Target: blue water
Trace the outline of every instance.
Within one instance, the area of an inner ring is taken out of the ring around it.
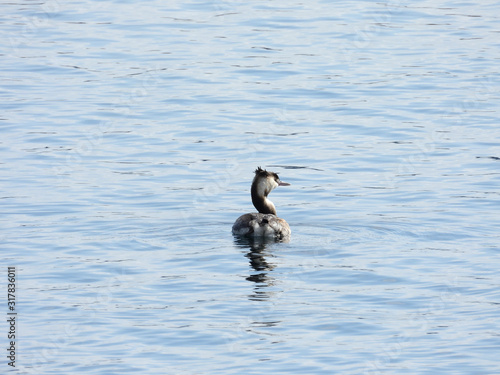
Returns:
[[[500,105],[500,5],[494,1],[468,2],[432,1],[415,2],[329,1],[181,2],[51,1],[43,2],[10,2],[2,5],[0,127],[2,265],[17,267],[17,373],[22,374],[414,374],[499,374],[500,324],[500,128],[498,124]],[[289,243],[263,243],[238,240],[231,235],[231,225],[240,214],[253,211],[249,195],[252,174],[257,165],[275,171],[292,186],[275,189],[270,197],[293,230]],[[7,326],[4,322],[0,341],[7,346]],[[2,373],[10,368],[5,357],[0,365]]]

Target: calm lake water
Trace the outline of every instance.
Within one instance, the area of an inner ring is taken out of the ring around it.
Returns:
[[[2,291],[7,289],[7,266],[17,267],[17,334],[15,370],[2,355],[1,373],[10,369],[19,374],[343,374],[499,374],[500,326],[500,73],[500,6],[498,2],[409,1],[253,1],[48,1],[4,2],[0,18],[1,42],[1,193]],[[288,243],[250,242],[232,237],[231,225],[240,214],[254,211],[248,191],[257,165],[276,172],[292,186],[275,189],[270,197],[293,230]],[[5,317],[1,336],[2,348],[7,348],[7,325]]]

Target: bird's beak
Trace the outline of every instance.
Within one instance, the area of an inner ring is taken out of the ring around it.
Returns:
[[[290,186],[290,184],[285,182],[279,181],[278,185],[281,186]]]

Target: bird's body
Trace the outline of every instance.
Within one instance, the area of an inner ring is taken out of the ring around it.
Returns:
[[[239,217],[233,225],[232,230],[233,234],[256,237],[273,237],[279,239],[283,239],[289,237],[291,233],[290,227],[287,222],[276,215],[276,209],[274,205],[267,197],[270,192],[278,186],[286,186],[290,184],[281,181],[276,173],[263,170],[260,167],[255,170],[255,176],[252,183],[251,192],[252,202],[259,213],[248,213]]]

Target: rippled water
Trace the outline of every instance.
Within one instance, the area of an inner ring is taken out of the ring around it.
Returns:
[[[274,0],[249,2],[116,2],[82,1],[12,2],[2,5],[1,142],[2,264],[17,267],[18,336],[16,369],[22,374],[121,374],[135,372],[150,374],[375,374],[500,373],[498,354],[500,346],[500,226],[499,29],[500,6],[491,0],[478,3],[439,1],[407,2],[327,1],[295,2]],[[252,211],[248,187],[257,165],[275,171],[292,186],[275,190],[271,195],[280,215],[291,224],[292,237],[289,243],[250,242],[231,236],[231,224],[240,214]],[[9,368],[4,357],[2,371]]]

